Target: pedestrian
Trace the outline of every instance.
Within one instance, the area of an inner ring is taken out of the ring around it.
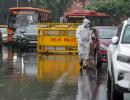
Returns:
[[[89,66],[89,61],[90,63],[89,58],[90,48],[90,44],[92,40],[91,39],[91,35],[90,24],[91,24],[90,20],[86,19],[84,19],[82,25],[79,25],[76,31],[76,36],[78,43],[78,51],[80,62],[81,70],[83,68],[87,68],[85,67]]]

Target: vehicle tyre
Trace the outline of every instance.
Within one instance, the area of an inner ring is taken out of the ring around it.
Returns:
[[[23,51],[25,50],[25,46],[21,44],[19,44],[19,48],[22,52]]]
[[[98,55],[99,54],[95,53],[95,59],[97,68],[101,68],[102,64],[101,60],[100,62],[98,56]]]
[[[111,80],[108,72],[107,81],[107,96],[108,100],[110,100],[111,94]]]
[[[109,74],[107,76],[107,88],[110,89],[111,87],[111,80]]]
[[[111,89],[110,94],[111,92],[110,96],[110,100],[124,100],[123,95],[123,93],[116,90],[115,87],[114,83],[111,81]]]

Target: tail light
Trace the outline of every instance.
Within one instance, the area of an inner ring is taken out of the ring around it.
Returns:
[[[12,43],[13,39],[13,33],[9,33],[8,36],[8,43]]]

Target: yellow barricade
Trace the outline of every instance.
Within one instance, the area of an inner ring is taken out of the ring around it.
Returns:
[[[37,45],[38,52],[44,52],[42,53],[47,52],[55,53],[58,52],[77,52],[77,43],[75,35],[77,27],[76,26],[74,27],[75,26],[71,27],[64,27],[66,26],[61,24],[62,26],[63,27],[57,25],[55,25],[55,27],[46,28],[44,27],[39,27],[38,32],[38,47]]]

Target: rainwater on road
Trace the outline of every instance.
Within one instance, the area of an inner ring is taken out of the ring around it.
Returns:
[[[91,64],[92,68],[90,69],[86,69],[80,70],[78,55],[69,55],[65,54],[63,55],[59,54],[47,55],[39,55],[34,51],[26,51],[22,52],[19,50],[15,48],[3,46],[2,51],[0,57],[0,100],[107,100],[107,69],[107,64],[103,64],[102,69],[101,69],[97,71],[93,59]],[[125,94],[125,100],[130,100],[130,96],[129,94]]]

